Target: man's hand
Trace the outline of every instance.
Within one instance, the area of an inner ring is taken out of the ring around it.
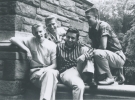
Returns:
[[[94,49],[91,49],[89,50],[84,54],[87,60],[91,60],[93,56]]]
[[[44,71],[46,69],[42,68],[37,72],[36,71],[35,78],[40,78],[40,77]]]

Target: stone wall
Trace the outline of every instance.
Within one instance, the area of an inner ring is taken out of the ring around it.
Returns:
[[[91,6],[93,5],[85,0],[0,0],[0,51],[0,100],[21,100],[24,98],[25,86],[26,85],[24,79],[26,79],[26,76],[28,72],[28,67],[29,69],[28,63],[26,59],[26,54],[22,51],[18,50],[18,48],[14,46],[9,43],[9,39],[14,36],[17,37],[26,37],[32,35],[31,32],[31,26],[36,23],[41,21],[44,25],[44,18],[51,14],[55,14],[58,18],[58,25],[66,28],[71,27],[77,28],[80,32],[80,41],[82,41],[88,43],[89,41],[87,35],[88,29],[88,25],[84,18],[85,12],[84,12],[86,8]]]
[[[66,28],[70,27],[74,27],[78,29],[80,32],[80,36],[81,34],[80,40],[85,42],[88,43],[89,41],[87,35],[88,29],[88,25],[86,21],[84,16],[85,14],[85,9],[92,6],[92,4],[86,0],[0,0],[0,42],[9,42],[10,37],[17,36],[15,37],[21,36],[25,37],[26,36],[32,35],[31,32],[31,25],[32,25],[37,22],[41,22],[44,23],[44,21],[45,17],[51,14],[55,14],[58,18],[58,25]]]
[[[15,46],[11,45],[11,43],[0,43],[0,100],[21,100],[25,97],[24,96],[26,81],[24,81],[28,75],[28,71],[29,65],[28,61],[27,61],[25,52],[21,50]]]

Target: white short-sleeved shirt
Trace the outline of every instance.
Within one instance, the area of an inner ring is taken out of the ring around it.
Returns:
[[[46,67],[52,64],[52,60],[56,59],[56,44],[51,41],[50,41],[46,39],[45,39],[43,43],[39,43],[36,39],[35,37],[31,37],[23,39],[24,44],[28,47],[31,52],[32,56],[32,59],[39,63],[44,65]]]

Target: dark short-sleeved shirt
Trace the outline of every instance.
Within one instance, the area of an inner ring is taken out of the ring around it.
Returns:
[[[82,46],[78,43],[71,49],[67,47],[65,43],[59,43],[57,46],[57,51],[56,55],[57,63],[57,67],[60,73],[64,72],[65,70],[71,68],[72,67],[76,67],[77,65],[77,58],[88,51],[90,49],[84,46]]]
[[[109,24],[103,21],[98,21],[96,28],[89,28],[89,37],[92,41],[92,46],[97,49],[99,48],[101,42],[100,42],[102,37],[105,36],[109,37],[108,38],[107,43],[107,48],[105,49],[115,52],[121,50],[122,50],[121,44],[120,43],[116,35]]]

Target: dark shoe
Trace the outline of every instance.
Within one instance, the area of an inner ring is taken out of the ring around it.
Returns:
[[[90,83],[90,89],[95,90],[99,87],[98,86],[96,82],[94,81]]]
[[[97,82],[101,85],[110,85],[114,83],[114,78],[106,78],[105,80]]]

